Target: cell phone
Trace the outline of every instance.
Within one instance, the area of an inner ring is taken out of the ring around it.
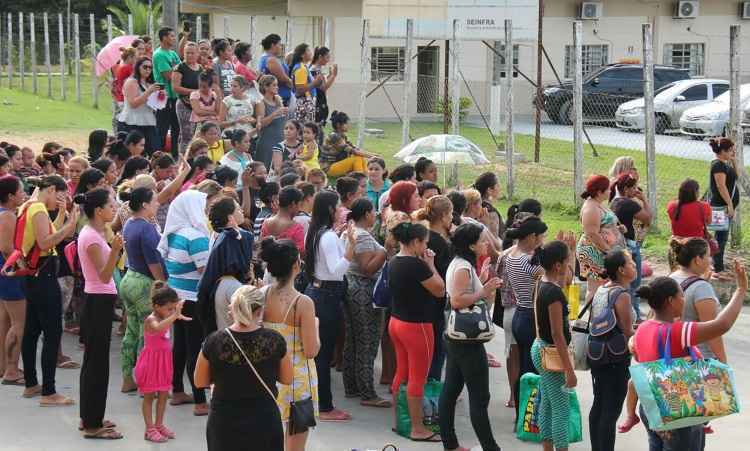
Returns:
[[[190,32],[191,28],[191,25],[189,21],[184,21],[183,24],[183,31],[188,32]]]

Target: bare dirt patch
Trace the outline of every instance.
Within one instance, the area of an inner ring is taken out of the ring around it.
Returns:
[[[21,147],[29,147],[34,150],[38,155],[45,143],[52,141],[60,143],[65,147],[73,148],[77,153],[82,153],[86,151],[88,147],[88,134],[82,131],[70,130],[45,131],[41,132],[14,132],[3,130],[0,133],[0,141],[6,141],[17,145]]]

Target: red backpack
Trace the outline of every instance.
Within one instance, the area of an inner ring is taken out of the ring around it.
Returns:
[[[36,242],[25,257],[23,254],[23,242],[26,225],[28,219],[27,208],[24,208],[17,219],[14,240],[14,250],[5,262],[0,270],[3,275],[9,277],[20,277],[29,275],[36,276],[39,270],[39,262],[41,258],[41,250]],[[50,224],[50,233],[53,232],[51,222]]]

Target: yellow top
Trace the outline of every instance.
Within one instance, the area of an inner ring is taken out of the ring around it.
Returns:
[[[306,87],[308,84],[308,76],[309,72],[305,64],[299,64],[299,67],[295,70],[293,75],[295,84],[295,87]],[[308,90],[305,94],[306,97],[310,97],[311,94]]]
[[[25,257],[27,256],[34,246],[36,239],[35,230],[33,224],[33,218],[38,214],[46,214],[49,220],[48,212],[45,206],[42,202],[34,202],[27,207],[26,211],[27,213],[22,246],[22,251]],[[42,251],[39,256],[57,255],[54,247],[47,251]],[[51,223],[50,227],[53,233],[56,231],[53,225]],[[59,213],[64,215],[64,212]]]
[[[304,163],[308,169],[321,168],[318,161],[319,151],[317,144],[313,144],[315,147],[310,158],[306,159],[301,156],[307,155],[309,151],[308,149],[308,145],[304,144],[301,152],[298,156]]]
[[[220,139],[214,144],[208,147],[208,156],[215,164],[219,164],[220,160],[221,160],[225,153],[224,144],[224,139]]]

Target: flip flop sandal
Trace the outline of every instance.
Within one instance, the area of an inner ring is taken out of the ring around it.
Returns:
[[[374,398],[376,399],[364,400],[360,401],[360,405],[364,406],[380,408],[388,408],[392,407],[392,402],[386,399],[380,398]]]
[[[28,399],[36,397],[41,395],[42,391],[42,390],[41,386],[39,386],[35,388],[30,392],[24,392],[22,395],[23,398],[27,398]]]
[[[75,401],[72,399],[64,397],[59,401],[40,401],[39,406],[42,407],[63,407],[75,405]]]
[[[184,398],[181,400],[176,400],[173,396],[171,400],[170,398],[169,404],[173,406],[176,406],[188,404],[195,404],[194,400],[192,396],[188,397],[190,398]]]
[[[118,440],[123,438],[123,435],[114,429],[104,427],[92,434],[83,434],[83,438],[88,439],[111,440]]]
[[[3,379],[0,383],[1,385],[12,386],[25,386],[25,380],[23,376],[22,376],[18,378],[13,380],[14,379]]]
[[[416,442],[433,442],[437,443],[438,442],[442,442],[442,441],[441,437],[436,440],[434,438],[439,437],[440,433],[433,433],[433,434],[427,437],[423,438],[416,438],[410,437],[410,440]]]
[[[56,364],[57,368],[64,369],[78,369],[82,366],[76,362],[72,360],[67,360]]]
[[[116,424],[108,420],[104,420],[102,423],[102,429],[112,429],[116,428]],[[79,431],[84,431],[84,429],[81,422],[78,428]]]

